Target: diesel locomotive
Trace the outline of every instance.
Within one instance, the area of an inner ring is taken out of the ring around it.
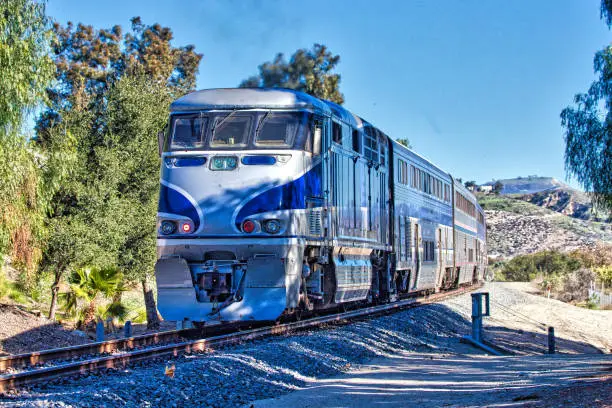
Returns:
[[[391,138],[369,122],[333,103],[291,89],[201,89],[173,101],[167,129],[159,134],[161,165],[156,274],[159,311],[165,319],[208,323],[275,320],[284,315],[376,302],[390,302],[407,295],[448,289],[481,281],[487,267],[485,214],[473,195],[451,175]]]

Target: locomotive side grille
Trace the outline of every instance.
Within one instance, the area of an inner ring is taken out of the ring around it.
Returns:
[[[320,236],[322,232],[321,223],[321,213],[322,213],[320,208],[309,208],[308,218],[309,230],[310,235]]]

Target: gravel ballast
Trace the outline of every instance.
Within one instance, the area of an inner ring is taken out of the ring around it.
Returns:
[[[275,397],[309,386],[316,379],[335,376],[353,369],[371,360],[415,353],[436,355],[440,357],[480,355],[485,353],[459,342],[460,337],[471,332],[465,306],[470,304],[470,295],[466,294],[445,301],[343,326],[334,326],[251,342],[206,354],[189,355],[169,360],[150,362],[121,371],[100,372],[73,380],[63,379],[6,396],[0,399],[0,406],[40,406],[63,407],[100,406],[113,407],[186,406],[219,407],[248,405],[251,401]],[[519,291],[501,292],[504,288],[496,289],[500,304],[514,307],[535,300]],[[511,337],[525,335],[525,341],[529,341],[530,330],[508,328]],[[496,325],[502,327],[506,319],[515,319],[512,315],[505,317],[493,309],[493,317],[500,318]],[[165,368],[174,365],[174,376],[165,375]],[[568,339],[568,348],[575,342]],[[493,287],[484,288],[493,293]]]
[[[65,379],[0,399],[0,406],[50,406],[54,407],[77,406],[179,406],[190,405],[220,407],[241,405],[254,400],[274,397],[305,386],[314,378],[329,376],[343,372],[372,358],[393,355],[398,352],[421,351],[448,352],[458,346],[458,334],[467,332],[469,327],[466,321],[443,305],[433,304],[383,317],[351,324],[303,332],[290,336],[276,337],[245,344],[208,354],[190,355],[167,361],[151,362],[119,372],[97,373],[71,381]],[[175,365],[173,378],[164,374],[166,366]]]

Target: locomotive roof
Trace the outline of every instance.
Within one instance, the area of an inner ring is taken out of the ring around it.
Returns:
[[[175,112],[184,111],[190,111],[206,109],[228,109],[251,108],[314,108],[329,114],[333,113],[330,107],[326,102],[302,92],[289,89],[279,88],[220,88],[218,89],[209,89],[196,91],[188,94],[178,99],[171,104],[171,111]]]
[[[194,111],[208,109],[225,109],[258,108],[270,109],[281,108],[313,108],[327,114],[332,115],[352,126],[360,128],[369,123],[339,105],[330,101],[320,99],[296,90],[283,88],[217,88],[215,89],[206,89],[192,92],[174,101],[170,107],[172,112]]]

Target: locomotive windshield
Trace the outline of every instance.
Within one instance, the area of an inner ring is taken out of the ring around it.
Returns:
[[[247,111],[205,112],[195,114],[173,115],[171,122],[171,131],[169,147],[171,151],[183,150],[262,149],[303,149],[310,150],[311,140],[312,115],[306,112],[288,112],[268,111],[264,112]]]

